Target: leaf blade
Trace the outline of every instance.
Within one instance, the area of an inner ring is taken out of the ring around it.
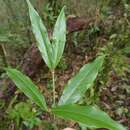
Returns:
[[[96,60],[91,63],[85,65],[80,69],[79,73],[70,80],[69,81],[67,85],[66,85],[62,95],[59,102],[59,105],[71,104],[75,103],[80,100],[81,97],[83,96],[87,89],[91,87],[98,74],[99,70],[101,69],[104,59],[105,56],[99,56]]]
[[[46,111],[47,111],[47,107],[44,96],[40,93],[36,85],[34,84],[33,83],[30,78],[26,76],[19,71],[15,69],[8,68],[4,69],[6,70],[7,74],[13,81],[16,85],[25,95],[39,106]]]
[[[37,46],[40,51],[43,58],[45,62],[50,69],[53,68],[53,65],[51,57],[53,56],[52,48],[50,42],[48,35],[48,33],[45,26],[44,25],[39,15],[35,9],[33,7],[29,0],[27,0],[27,3],[28,5],[30,18],[33,31],[34,34],[37,42]]]
[[[75,121],[79,123],[81,123],[88,126],[92,126],[98,128],[106,128],[112,130],[126,130],[123,126],[119,124],[115,121],[110,118],[106,113],[100,110],[95,107],[91,106],[86,106],[70,105],[65,105],[63,106],[59,106],[55,108],[52,108],[52,113],[64,119],[67,119]]]
[[[62,56],[64,50],[66,39],[66,20],[64,10],[65,7],[63,7],[58,17],[54,27],[53,38],[52,49],[53,47],[54,53],[54,63],[55,67],[56,67],[60,60]]]

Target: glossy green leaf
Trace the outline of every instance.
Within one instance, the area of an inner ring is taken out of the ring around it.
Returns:
[[[93,84],[93,83],[97,76],[99,71],[101,68],[104,60],[104,56],[100,56],[98,57],[91,63],[89,63],[85,65],[82,67],[77,75],[71,79],[65,87],[65,88],[59,102],[59,105],[71,104],[75,103],[80,100],[82,96],[83,96],[87,89],[91,87]]]
[[[54,63],[55,68],[56,67],[60,60],[62,56],[64,50],[66,39],[66,22],[64,10],[64,7],[63,7],[58,17],[54,28],[53,37],[53,41],[52,45],[54,52],[54,61],[53,59]]]
[[[30,99],[39,106],[43,109],[47,111],[47,108],[44,96],[42,95],[35,84],[33,84],[33,82],[29,79],[30,78],[26,76],[19,71],[15,69],[7,68],[6,71],[7,71],[7,75],[11,78],[18,88]]]
[[[67,105],[63,106],[59,106],[55,108],[52,109],[52,113],[64,119],[67,119],[72,120],[85,125],[88,126],[93,126],[97,128],[106,128],[110,130],[125,130],[127,129],[123,127],[123,126],[119,124],[115,121],[110,118],[106,113],[100,110],[95,107],[91,106],[86,106],[70,105]]]
[[[51,70],[53,68],[53,64],[51,59],[52,59],[53,54],[51,44],[49,40],[48,33],[46,29],[46,28],[42,22],[41,18],[40,17],[36,11],[31,4],[29,0],[27,0],[28,5],[29,9],[29,13],[32,26],[33,32],[37,41],[37,45],[45,62]]]

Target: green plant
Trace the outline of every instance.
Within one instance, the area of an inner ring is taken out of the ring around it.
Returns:
[[[107,73],[111,73],[113,72],[118,76],[126,77],[126,72],[129,72],[129,63],[127,57],[128,59],[127,55],[129,54],[130,50],[129,39],[130,41],[129,37],[129,33],[127,32],[123,32],[120,34],[113,34],[111,35],[107,44],[107,45],[102,48],[101,49],[102,52],[107,55],[106,59],[105,62],[106,60],[106,65],[104,66],[105,70],[104,68],[105,73],[103,74]],[[105,79],[107,77],[106,75]],[[107,79],[106,79],[107,81],[109,80]]]
[[[34,9],[29,0],[27,0],[32,27],[34,33],[37,41],[37,45],[45,62],[49,68],[52,74],[53,86],[53,103],[51,108],[48,108],[46,101],[43,95],[39,91],[37,86],[33,84],[33,83],[30,78],[26,76],[19,71],[15,69],[9,68],[6,69],[8,75],[14,82],[18,88],[44,111],[54,115],[54,122],[55,120],[55,116],[61,117],[61,118],[75,121],[84,125],[87,127],[102,128],[106,128],[112,130],[127,130],[123,126],[114,121],[104,112],[98,109],[97,107],[93,106],[84,106],[76,104],[84,95],[88,88],[92,87],[95,80],[98,74],[102,67],[104,59],[105,56],[103,55],[98,56],[93,62],[85,65],[80,69],[79,73],[76,74],[68,83],[65,87],[63,94],[60,99],[58,104],[55,100],[55,69],[57,66],[62,56],[65,44],[66,38],[66,26],[65,19],[64,8],[62,9],[55,25],[51,43],[48,37],[47,31],[40,18],[38,14]]]
[[[8,109],[9,118],[14,120],[16,122],[17,126],[17,128],[20,128],[20,124],[22,124],[20,122],[26,126],[31,129],[36,125],[40,125],[41,124],[41,120],[37,117],[39,114],[37,111],[32,109],[32,104],[29,102],[19,102],[21,103],[17,103],[14,107],[9,110]]]

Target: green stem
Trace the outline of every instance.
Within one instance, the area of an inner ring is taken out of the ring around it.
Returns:
[[[53,69],[51,73],[52,73],[52,80],[53,84],[52,82],[53,90],[53,105],[55,106],[56,103],[55,98],[56,100],[55,89],[55,71]]]

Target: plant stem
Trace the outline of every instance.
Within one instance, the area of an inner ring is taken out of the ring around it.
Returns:
[[[55,70],[53,70],[51,71],[52,75],[52,80],[53,84],[52,82],[53,90],[53,105],[55,106],[56,103],[55,98],[56,100],[55,89]]]

